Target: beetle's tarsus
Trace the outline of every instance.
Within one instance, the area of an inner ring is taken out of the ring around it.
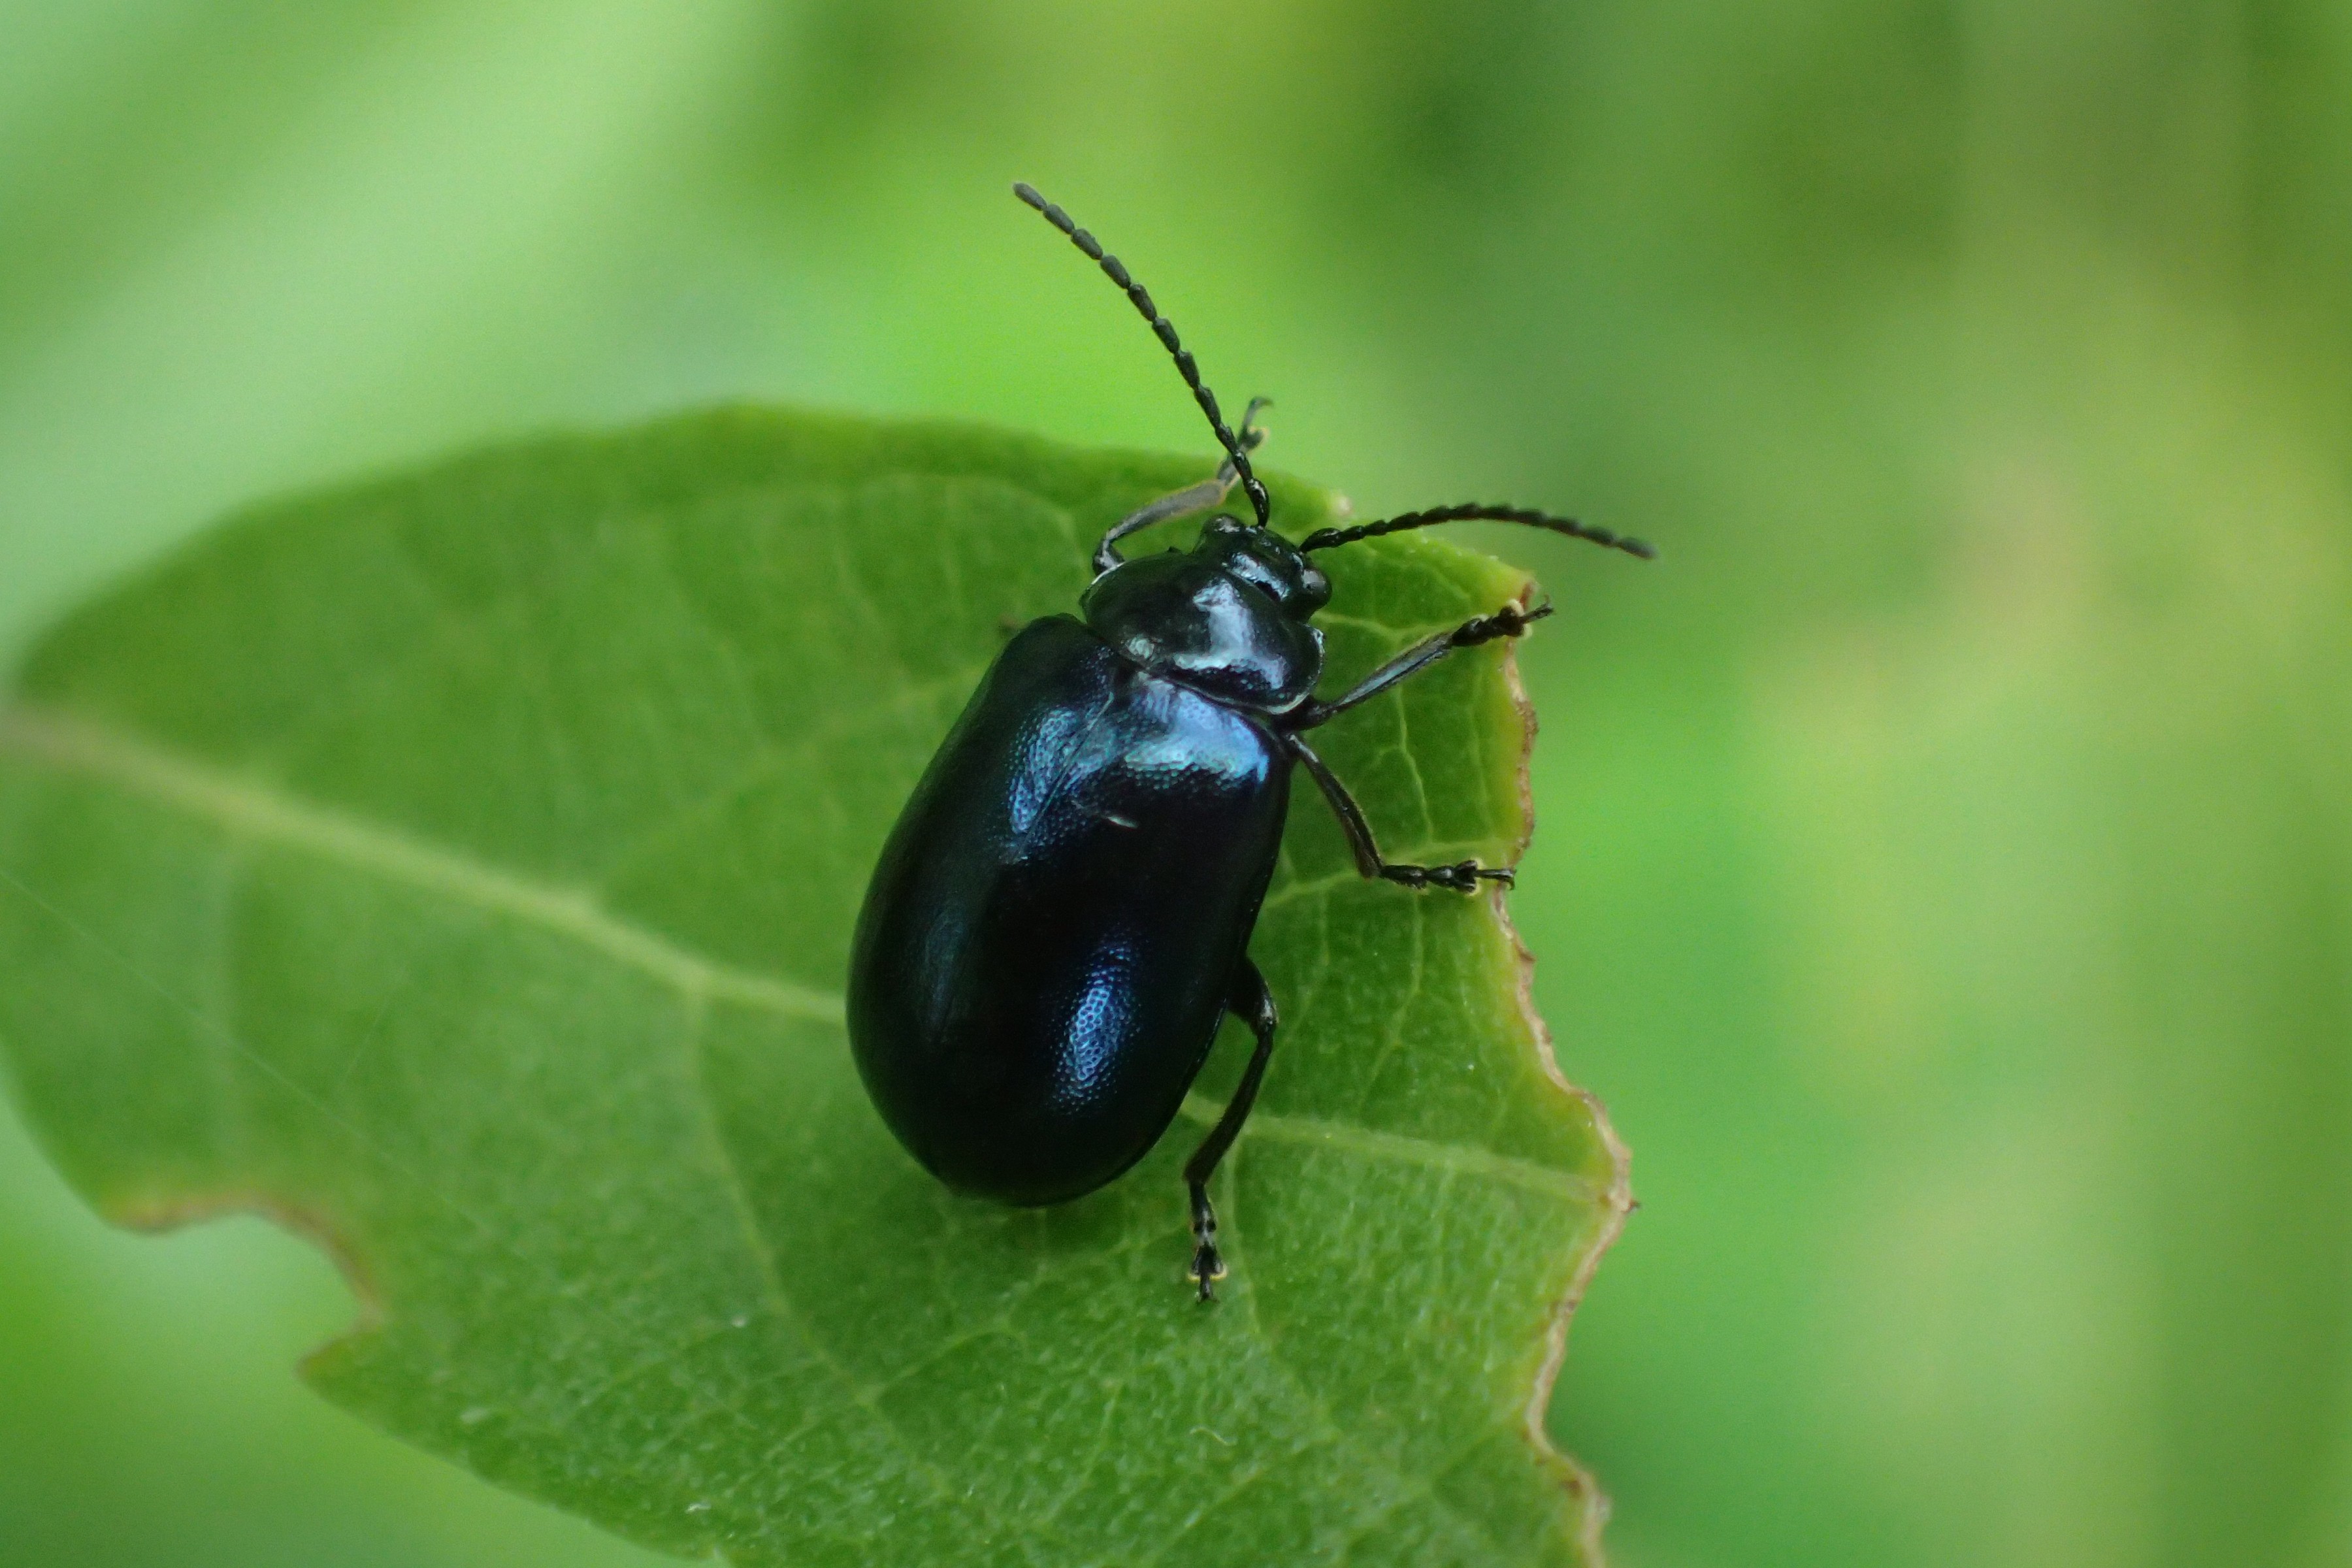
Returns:
[[[1215,1242],[1217,1221],[1203,1182],[1189,1184],[1192,1230],[1197,1243],[1188,1275],[1198,1286],[1198,1300],[1204,1304],[1214,1300],[1213,1281],[1226,1277],[1226,1268]]]
[[[1517,637],[1524,634],[1529,625],[1553,614],[1555,606],[1549,602],[1526,611],[1516,605],[1507,605],[1492,615],[1475,618],[1457,628],[1449,639],[1451,646],[1460,647],[1475,646],[1502,637]]]
[[[1449,865],[1428,867],[1413,865],[1381,864],[1377,874],[1381,878],[1412,888],[1435,887],[1465,893],[1475,891],[1479,881],[1491,880],[1507,887],[1515,883],[1516,871],[1509,868],[1482,868],[1475,860],[1465,860]]]
[[[1255,451],[1263,443],[1266,435],[1266,428],[1257,424],[1257,417],[1264,409],[1273,406],[1273,399],[1261,395],[1255,395],[1249,400],[1238,433],[1238,439],[1244,451]]]

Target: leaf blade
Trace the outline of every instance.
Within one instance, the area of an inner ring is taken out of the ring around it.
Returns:
[[[1260,1114],[1221,1179],[1237,1280],[1213,1313],[1181,1300],[1181,1135],[1107,1192],[1058,1210],[1018,1214],[950,1197],[911,1167],[863,1102],[839,1031],[839,975],[864,872],[901,797],[1010,622],[1066,609],[1083,583],[1087,531],[1194,475],[1188,461],[1076,452],[990,433],[731,410],[617,437],[548,442],[254,515],[71,622],[37,651],[0,736],[0,837],[15,888],[0,942],[18,961],[5,1022],[19,1096],[76,1184],[110,1215],[138,1222],[257,1203],[329,1239],[370,1302],[362,1326],[309,1363],[321,1390],[394,1431],[651,1543],[753,1562],[864,1557],[880,1529],[898,1559],[1063,1563],[1178,1549],[1196,1560],[1577,1561],[1591,1509],[1525,1409],[1556,1348],[1556,1311],[1622,1213],[1622,1170],[1596,1110],[1554,1083],[1500,904],[1361,885],[1327,823],[1298,813],[1255,945],[1289,1020]],[[1528,830],[1518,767],[1527,725],[1499,648],[1453,659],[1326,748],[1363,791],[1391,853],[1511,858]],[[1442,545],[1390,540],[1340,566],[1334,668],[1341,672],[1524,589],[1516,574]],[[1285,482],[1276,516],[1295,531],[1322,521],[1328,498]],[[1220,1050],[1190,1121],[1229,1089],[1234,1052]],[[1417,1355],[1370,1369],[1366,1347],[1401,1343]],[[92,1082],[91,1040],[127,1042]]]

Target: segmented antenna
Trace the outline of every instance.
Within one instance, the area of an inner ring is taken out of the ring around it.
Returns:
[[[1064,211],[1026,183],[1016,183],[1012,189],[1018,198],[1038,211],[1099,267],[1126,295],[1171,355],[1178,370],[1193,394],[1250,500],[1260,526],[1268,522],[1270,504],[1265,489],[1254,474],[1243,442],[1223,419],[1214,393],[1202,381],[1192,355],[1183,348],[1172,324],[1158,311],[1147,290],[1131,278],[1125,266]]]
[[[1424,510],[1349,528],[1325,528],[1311,534],[1297,546],[1303,552],[1332,548],[1370,538],[1456,521],[1491,521],[1510,522],[1548,530],[1646,559],[1654,559],[1655,550],[1643,541],[1618,534],[1606,529],[1527,509],[1465,503]]]

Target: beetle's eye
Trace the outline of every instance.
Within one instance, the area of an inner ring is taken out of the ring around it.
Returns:
[[[1217,513],[1205,525],[1204,531],[1223,534],[1236,533],[1245,531],[1244,525],[1232,514]]]

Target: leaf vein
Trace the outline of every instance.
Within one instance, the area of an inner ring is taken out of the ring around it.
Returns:
[[[1386,1478],[1399,1492],[1411,1489],[1412,1478],[1340,1422],[1323,1389],[1284,1359],[1281,1339],[1268,1331],[1261,1311],[1261,1294],[1254,1289],[1236,1292],[1247,1316],[1250,1331],[1274,1373],[1295,1392],[1335,1448],[1354,1456],[1363,1471]],[[1439,1515],[1469,1540],[1491,1546],[1495,1544],[1481,1521],[1433,1495],[1431,1500]],[[1238,1171],[1228,1178],[1227,1217],[1228,1256],[1237,1263],[1247,1257],[1248,1241],[1244,1230],[1232,1223],[1238,1205],[1232,1189],[1238,1185]]]
[[[1588,1180],[1575,1173],[1494,1151],[1318,1118],[1255,1110],[1244,1127],[1241,1142],[1257,1140],[1329,1150],[1375,1161],[1409,1164],[1475,1176],[1585,1205],[1600,1196]],[[1213,1126],[1223,1113],[1223,1104],[1194,1092],[1184,1099],[1180,1114],[1202,1126]]]
[[[814,1360],[841,1385],[852,1403],[880,1428],[929,1483],[940,1500],[969,1507],[1013,1544],[1024,1559],[1034,1563],[1038,1560],[1020,1534],[1012,1531],[987,1501],[967,1489],[958,1489],[945,1470],[921,1452],[883,1406],[877,1389],[862,1382],[816,1332],[793,1301],[773,1248],[751,1202],[748,1187],[710,1105],[712,1099],[703,1071],[706,1009],[690,998],[687,1047],[698,1097],[703,1103],[711,1152],[750,1253],[761,1277],[762,1291],[773,1318],[795,1331]]]
[[[672,986],[683,994],[739,1003],[785,1016],[839,1025],[845,1013],[840,996],[776,978],[720,965],[612,914],[584,892],[541,882],[400,832],[315,805],[80,719],[20,707],[0,711],[0,751],[110,784],[152,802],[173,807],[247,840],[299,851],[556,931]]]

